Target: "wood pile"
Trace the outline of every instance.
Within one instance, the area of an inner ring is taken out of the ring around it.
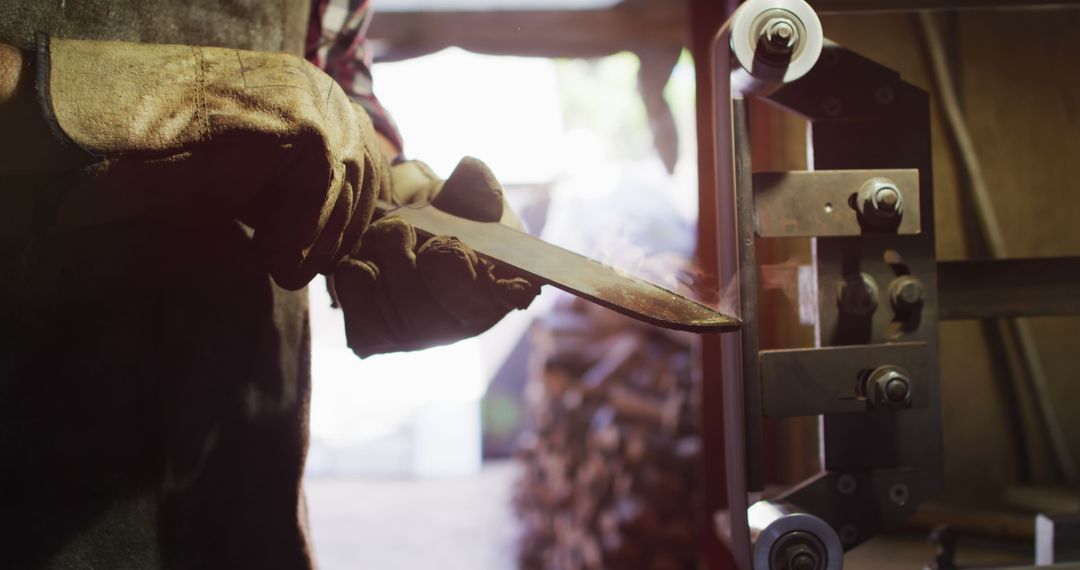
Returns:
[[[520,550],[520,567],[526,570],[578,570],[593,569],[676,570],[697,568],[697,514],[701,447],[690,348],[693,337],[650,327],[569,296],[535,328],[535,361],[525,393],[531,425],[519,444],[519,458],[525,467],[515,493],[515,507],[524,527]]]

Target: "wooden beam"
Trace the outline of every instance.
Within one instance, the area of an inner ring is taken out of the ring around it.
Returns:
[[[374,42],[377,61],[391,61],[434,52],[452,46],[484,54],[547,57],[596,57],[644,46],[681,46],[687,43],[686,2],[649,0],[620,3],[609,9],[561,10],[451,11],[420,11],[380,12],[375,16],[369,36]]]

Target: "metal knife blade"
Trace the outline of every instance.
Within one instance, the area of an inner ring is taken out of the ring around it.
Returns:
[[[480,256],[518,271],[535,282],[552,285],[580,297],[644,322],[664,328],[702,333],[732,331],[741,328],[741,321],[681,295],[647,281],[620,273],[609,266],[551,244],[496,222],[479,222],[455,216],[425,203],[399,206],[380,201],[376,204],[376,216],[393,215],[409,222],[423,238],[438,235],[454,236],[466,243]]]

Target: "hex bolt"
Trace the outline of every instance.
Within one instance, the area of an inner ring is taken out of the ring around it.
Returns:
[[[799,39],[796,23],[785,17],[775,17],[768,20],[763,27],[762,36],[766,44],[776,53],[789,53],[793,52]]]
[[[906,401],[910,394],[910,385],[906,379],[898,378],[893,378],[886,383],[885,388],[885,396],[888,401],[894,403],[898,403]]]
[[[865,316],[870,315],[876,310],[878,303],[879,291],[875,280],[867,274],[861,272],[856,276],[847,277],[840,285],[837,295],[837,302],[840,310],[854,316]]]
[[[873,222],[893,222],[902,216],[903,200],[902,195],[896,184],[887,178],[877,177],[869,180],[861,187],[857,195],[857,207],[864,219]]]
[[[889,294],[893,307],[898,311],[909,311],[918,307],[923,301],[925,294],[925,287],[919,279],[909,275],[905,275],[895,279],[890,283],[889,290]]]
[[[910,407],[912,395],[912,383],[906,371],[896,366],[886,365],[877,368],[869,375],[865,392],[871,405],[876,408],[882,408],[895,410]]]

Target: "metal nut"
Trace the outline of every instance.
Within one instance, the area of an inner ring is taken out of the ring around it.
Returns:
[[[798,29],[796,24],[788,18],[784,17],[775,17],[768,20],[765,24],[762,32],[766,45],[776,53],[792,53],[799,40]]]
[[[912,383],[907,372],[901,368],[893,366],[881,366],[874,370],[869,376],[867,380],[866,394],[872,406],[876,408],[895,409],[910,408],[912,396]]]
[[[871,221],[894,221],[902,216],[903,201],[902,196],[896,184],[887,178],[877,177],[868,181],[862,186],[857,195],[857,208],[865,219]]]
[[[890,283],[889,290],[889,295],[894,309],[901,311],[909,311],[918,307],[922,304],[925,294],[925,288],[921,281],[916,278],[909,275],[905,275],[895,279]]]
[[[789,570],[817,570],[820,566],[820,557],[806,547],[803,547],[797,551],[785,553],[786,563],[783,567]]]
[[[856,316],[866,316],[874,313],[878,305],[879,291],[875,280],[866,273],[860,273],[856,276],[846,277],[838,289],[837,298],[838,307],[844,312]]]
[[[824,545],[815,535],[804,531],[793,531],[782,535],[773,548],[773,553],[771,557],[771,567],[780,570],[824,570],[827,558],[827,554]]]

